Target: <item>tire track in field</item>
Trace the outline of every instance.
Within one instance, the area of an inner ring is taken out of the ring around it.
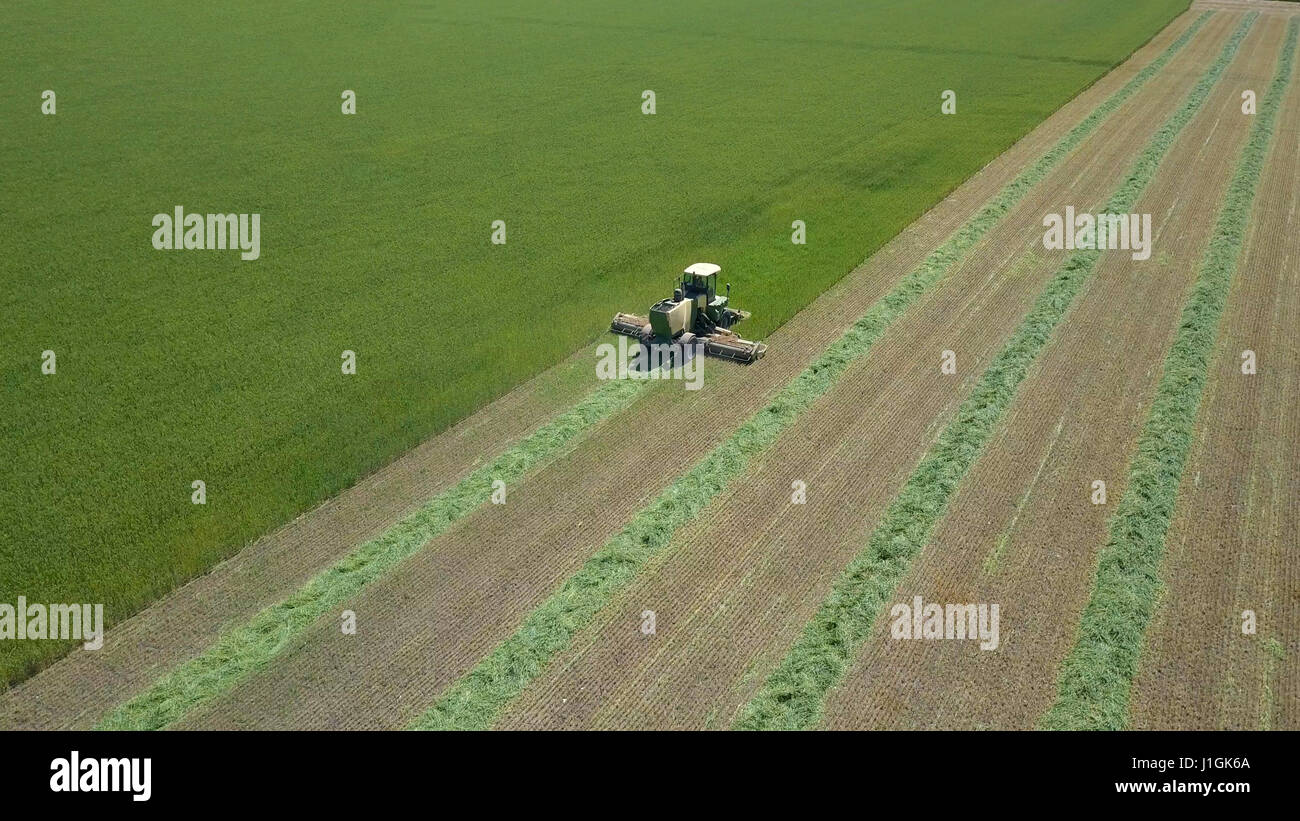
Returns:
[[[795,729],[813,726],[821,719],[827,691],[838,685],[916,556],[923,550],[957,487],[993,433],[1019,385],[1079,293],[1089,281],[1101,255],[1096,249],[1074,251],[1036,300],[1032,311],[981,376],[977,386],[907,481],[864,547],[836,580],[822,606],[792,648],[733,725],[738,729]],[[1100,211],[1107,213],[1129,213],[1179,135],[1217,83],[1257,16],[1248,15],[1178,108],[1147,142],[1126,178]]]
[[[1161,570],[1165,542],[1175,509],[1181,477],[1192,442],[1205,382],[1226,299],[1237,268],[1262,167],[1266,160],[1280,102],[1284,98],[1292,71],[1300,17],[1288,23],[1287,36],[1274,79],[1260,101],[1260,107],[1215,226],[1213,238],[1199,268],[1197,281],[1183,309],[1178,335],[1166,359],[1158,389],[1131,464],[1129,486],[1110,523],[1108,539],[1100,554],[1093,587],[1071,652],[1062,665],[1056,701],[1039,723],[1046,729],[1124,728],[1128,724],[1131,694],[1145,634],[1162,589]]]
[[[1043,259],[1013,282],[998,273],[1038,242],[1042,209],[1069,191],[1091,191],[1098,203],[1117,184],[1149,132],[1124,124],[1121,110],[1009,214],[924,303],[913,307],[819,405],[792,427],[753,470],[684,530],[660,565],[646,571],[517,702],[498,725],[503,728],[695,728],[726,725],[778,658],[745,667],[774,642],[787,647],[816,608],[835,574],[860,549],[862,534],[905,479],[939,426],[974,383],[974,375],[1032,304],[1035,289],[1055,268]],[[1128,105],[1169,113],[1192,83],[1191,69],[1216,55],[1232,27],[1226,18],[1214,24]],[[949,346],[961,352],[963,383],[955,386],[938,375],[938,353]],[[797,478],[807,482],[808,505],[790,506],[790,481]],[[644,609],[656,611],[657,633],[650,639],[638,630]]]
[[[884,282],[891,282],[899,272],[908,270],[907,254],[932,246],[935,241],[933,234],[943,235],[963,219],[976,202],[987,196],[987,189],[1009,175],[1024,155],[1037,151],[1039,145],[1065,130],[1071,124],[1065,115],[1072,113],[1079,117],[1084,105],[1110,90],[1129,76],[1129,72],[1117,71],[1113,79],[1110,74],[1063,111],[1061,117],[1055,117],[997,160],[919,222],[916,230],[910,229],[887,247],[890,257],[882,258],[881,263],[866,266],[865,273],[878,277],[885,276]],[[796,362],[842,329],[840,316],[860,313],[884,288],[869,292],[876,282],[863,286],[864,275],[833,289],[821,303],[836,308],[822,313],[810,312],[811,319],[791,324],[794,331],[782,346],[774,345],[774,349],[764,361],[765,373],[788,378],[789,368],[782,369],[782,351],[786,352],[785,362]],[[498,561],[464,562],[467,569],[460,571],[459,576],[467,579],[456,593],[463,605],[454,615],[464,620],[467,616],[491,623],[493,615],[492,607],[501,607],[501,612],[508,612],[515,602],[507,600],[523,588],[536,582],[536,578],[519,578],[529,571],[536,572],[536,563],[546,561],[546,552],[542,558],[528,557],[532,564],[510,566],[506,550],[498,550],[493,554]],[[608,501],[611,493],[626,492],[626,488],[655,481],[657,477],[646,477],[643,470],[626,470],[614,477],[602,471],[610,460],[607,448],[620,437],[606,430],[600,444],[584,444],[581,450],[585,453],[595,453],[596,457],[586,460],[581,467],[543,471],[550,491],[537,494],[536,498],[557,499],[554,489],[577,476],[580,482],[568,485],[576,494],[588,490],[593,499]],[[734,380],[728,395],[725,390],[718,393],[734,403],[755,402],[750,397],[762,394],[761,385],[756,388],[752,370],[746,377],[748,383]],[[399,615],[381,611],[375,613],[364,607],[363,626],[370,618],[384,634],[378,639],[391,645],[402,633],[401,629],[387,630],[389,616]],[[475,573],[496,579],[499,575],[515,576],[518,580],[515,586],[503,586],[496,590],[480,591],[474,588]],[[667,404],[657,410],[641,409],[628,417],[636,417],[650,430],[662,424],[662,410],[682,412],[679,401],[677,408]],[[634,423],[630,428],[633,432],[623,431],[623,439],[638,446],[621,451],[628,457],[627,464],[636,465],[641,457],[639,451],[642,436]],[[568,543],[561,543],[556,534],[548,533],[544,542],[536,547],[554,547],[557,552],[573,549],[574,533],[563,534]],[[532,514],[512,520],[526,528],[531,525],[546,524],[546,517],[536,509],[554,514],[544,505],[537,505]],[[328,637],[337,632],[329,618],[317,627]],[[485,535],[480,525],[466,522],[465,533]],[[297,636],[292,643],[294,648],[301,648],[309,642]],[[1168,35],[1162,34],[1155,42],[1171,40],[1175,26],[1171,26]],[[724,423],[728,415],[726,407],[721,407],[716,414]],[[463,545],[473,545],[474,537],[465,536],[457,540]],[[361,672],[370,670],[368,662],[357,661]],[[509,596],[492,596],[493,592],[508,591]],[[214,715],[227,715],[230,711],[214,710]],[[344,708],[345,715],[341,720],[351,720],[351,714]],[[337,716],[332,720],[321,714],[320,721],[339,720]],[[482,606],[484,597],[491,603],[487,609]],[[534,477],[528,484],[539,484],[539,477]],[[645,406],[654,405],[654,401],[646,400]],[[429,664],[421,664],[418,669],[427,669]],[[384,688],[391,688],[391,682],[384,682]],[[612,479],[607,485],[600,479]],[[383,601],[383,595],[376,595],[378,601]],[[709,435],[706,431],[701,434],[702,439]],[[422,585],[427,588],[428,582],[423,580]],[[580,536],[577,544],[585,542]],[[332,661],[326,663],[333,670]],[[527,485],[520,491],[527,492]]]
[[[836,729],[1030,729],[1055,698],[1056,671],[1070,648],[1089,591],[1097,548],[1105,541],[1108,515],[1125,489],[1126,469],[1180,319],[1181,309],[1249,129],[1250,118],[1241,113],[1240,88],[1263,88],[1271,75],[1286,26],[1260,18],[1206,104],[1178,140],[1134,210],[1153,214],[1154,252],[1148,261],[1134,261],[1122,250],[1104,255],[1090,285],[1020,388],[999,433],[963,483],[925,551],[892,601],[999,604],[1000,644],[994,651],[981,650],[978,641],[892,640],[889,618],[880,619],[845,684],[828,697],[826,727]],[[1091,504],[1092,480],[1106,480],[1109,506]],[[990,570],[984,559],[1001,546],[998,563]]]
[[[1297,60],[1252,214],[1246,248],[1229,296],[1197,424],[1197,439],[1184,472],[1161,575],[1167,586],[1147,635],[1133,690],[1132,719],[1134,729],[1299,729],[1297,682],[1300,678],[1300,582],[1293,548],[1300,525],[1300,428],[1292,410],[1300,405],[1300,350],[1294,333],[1300,325],[1300,64]],[[1260,364],[1255,375],[1242,374],[1240,353],[1254,349]],[[1241,613],[1253,609],[1259,622],[1256,635],[1243,634]]]

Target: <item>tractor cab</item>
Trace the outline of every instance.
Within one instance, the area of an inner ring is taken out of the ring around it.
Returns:
[[[694,302],[696,309],[716,325],[725,328],[731,324],[730,317],[727,311],[728,296],[718,296],[716,292],[717,274],[721,271],[720,266],[712,263],[694,263],[683,271],[681,292],[684,299]]]
[[[682,289],[688,298],[696,298],[702,296],[708,301],[712,300],[716,293],[716,275],[721,271],[720,266],[710,263],[695,263],[685,269],[682,278]]]

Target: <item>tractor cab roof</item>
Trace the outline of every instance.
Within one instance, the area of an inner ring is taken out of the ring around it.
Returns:
[[[684,270],[685,274],[698,277],[710,277],[720,272],[720,266],[712,263],[700,262],[691,265]]]

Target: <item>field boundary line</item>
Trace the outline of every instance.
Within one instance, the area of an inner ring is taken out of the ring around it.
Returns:
[[[1128,725],[1131,689],[1146,632],[1163,586],[1160,576],[1166,536],[1174,514],[1183,471],[1192,443],[1208,369],[1230,284],[1238,266],[1252,204],[1273,137],[1277,111],[1291,79],[1300,19],[1290,20],[1275,75],[1261,103],[1222,206],[1193,290],[1184,307],[1177,335],[1164,364],[1164,371],[1129,467],[1129,485],[1111,520],[1108,539],[1100,554],[1091,596],[1081,619],[1074,647],[1063,663],[1058,680],[1058,699],[1039,722],[1042,729],[1123,729]]]
[[[853,659],[933,531],[965,474],[978,458],[1024,378],[1092,274],[1103,252],[1095,249],[1072,252],[1036,300],[1033,308],[982,374],[977,385],[911,475],[870,536],[866,546],[839,575],[826,599],[793,646],[734,723],[734,729],[804,729],[820,723],[826,693],[843,680]],[[1181,105],[1147,141],[1124,180],[1101,210],[1108,213],[1130,213],[1184,127],[1201,108],[1209,92],[1220,79],[1258,15],[1247,15]]]
[[[748,418],[735,432],[666,489],[602,547],[525,619],[518,629],[443,693],[425,713],[411,722],[410,729],[484,729],[492,726],[502,711],[595,616],[653,557],[669,545],[674,535],[746,468],[751,458],[767,449],[804,410],[829,391],[852,362],[866,355],[888,326],[931,288],[1043,178],[1192,39],[1214,12],[1203,13],[1164,51],[1085,117],[1032,165],[1007,184],[974,215],[902,279],[765,406]]]
[[[95,729],[150,730],[168,726],[196,707],[215,698],[258,669],[263,668],[313,622],[421,549],[428,541],[488,502],[495,479],[513,483],[540,465],[557,457],[594,425],[630,405],[648,380],[611,380],[599,386],[567,411],[563,412],[501,453],[493,462],[479,468],[376,537],[364,543],[311,578],[295,594],[264,608],[246,622],[220,634],[206,651],[173,668],[143,692],[121,704],[100,721]]]

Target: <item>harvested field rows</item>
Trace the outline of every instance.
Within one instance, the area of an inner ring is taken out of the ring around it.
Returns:
[[[744,699],[734,688],[755,685],[745,679],[746,665],[771,642],[775,631],[797,629],[824,593],[829,577],[858,548],[864,513],[888,500],[933,435],[934,419],[947,414],[974,380],[955,385],[938,374],[938,351],[951,345],[971,364],[985,359],[1028,307],[1034,289],[1051,271],[1044,265],[1013,283],[992,275],[1031,246],[1043,206],[1063,191],[1092,179],[1098,201],[1105,187],[1117,184],[1144,136],[1112,120],[1032,193],[940,287],[887,334],[866,362],[854,368],[814,411],[803,417],[737,488],[724,496],[684,534],[661,568],[628,591],[571,655],[527,693],[501,727],[702,726],[725,722]],[[1182,69],[1213,58],[1231,27],[1225,24],[1188,48],[1205,52],[1176,60],[1133,105],[1176,105],[1172,88],[1191,86]],[[659,633],[649,641],[636,629],[643,608],[657,612]],[[807,506],[790,506],[790,482],[804,479],[809,489]],[[936,328],[951,328],[951,336],[936,338]],[[770,599],[773,588],[783,591],[778,603]],[[734,534],[753,531],[756,536],[740,540]],[[872,436],[872,430],[890,431],[890,437]],[[797,592],[805,602],[789,601]]]
[[[1144,638],[1161,586],[1159,574],[1180,480],[1191,443],[1210,358],[1227,294],[1239,262],[1255,193],[1267,154],[1278,108],[1288,88],[1300,19],[1291,19],[1275,76],[1263,97],[1201,265],[1195,285],[1183,309],[1178,334],[1166,360],[1156,396],[1146,420],[1130,470],[1130,487],[1114,513],[1107,542],[1101,551],[1090,598],[1081,620],[1075,644],[1062,666],[1057,701],[1041,721],[1044,727],[1071,729],[1122,729],[1128,725],[1131,688]]]
[[[1136,729],[1298,729],[1296,682],[1300,682],[1300,584],[1294,560],[1295,533],[1300,532],[1300,426],[1293,410],[1300,405],[1300,352],[1294,331],[1300,326],[1300,74],[1293,73],[1290,90],[1281,106],[1270,156],[1263,169],[1242,261],[1232,283],[1198,418],[1196,442],[1184,471],[1161,574],[1166,589],[1146,637],[1132,698],[1132,726]],[[1241,352],[1253,349],[1260,367],[1254,375],[1243,375]],[[1253,610],[1259,622],[1255,635],[1243,634],[1242,612]]]
[[[848,666],[916,555],[924,548],[949,499],[992,433],[1025,374],[1093,272],[1101,253],[1095,250],[1075,250],[1039,296],[1032,311],[981,376],[979,383],[906,483],[870,537],[866,546],[837,578],[831,592],[792,648],[742,713],[735,726],[744,729],[789,729],[813,726],[821,719],[827,690],[839,684]],[[1102,208],[1103,213],[1129,214],[1180,132],[1194,116],[1236,52],[1255,18],[1248,14],[1184,101],[1143,147],[1127,177]]]
[[[1195,11],[1217,11],[1248,12],[1253,11],[1263,15],[1288,17],[1296,14],[1297,10],[1292,0],[1195,0],[1191,7]]]
[[[827,728],[1030,729],[1055,698],[1055,673],[1071,645],[1090,585],[1097,550],[1105,540],[1108,513],[1124,492],[1128,462],[1180,317],[1182,303],[1208,239],[1251,120],[1240,113],[1239,89],[1268,83],[1285,25],[1260,19],[1200,113],[1180,137],[1135,208],[1138,213],[1152,213],[1157,232],[1154,245],[1165,252],[1137,262],[1124,252],[1105,253],[1091,283],[1019,392],[997,436],[969,475],[923,555],[893,601],[996,602],[1000,608],[1000,643],[995,652],[981,650],[975,642],[891,641],[888,620],[881,621],[844,686],[827,701]],[[1091,504],[1092,481],[1106,480],[1108,505]],[[1199,181],[1195,192],[1186,185],[1193,178]]]

